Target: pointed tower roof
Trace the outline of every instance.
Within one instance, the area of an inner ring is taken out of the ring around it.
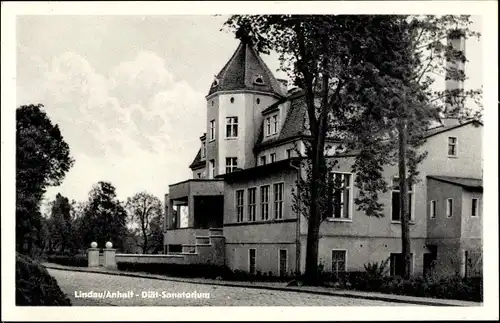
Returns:
[[[249,37],[241,37],[240,43],[230,59],[217,75],[209,90],[208,96],[216,92],[222,91],[239,90],[250,90],[274,94],[280,97],[286,95],[282,92],[280,84],[267,66],[261,58]]]

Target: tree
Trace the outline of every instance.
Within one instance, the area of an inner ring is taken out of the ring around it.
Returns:
[[[41,226],[40,204],[47,187],[59,185],[67,172],[72,166],[74,162],[70,155],[69,146],[64,140],[58,126],[53,124],[42,109],[44,105],[24,105],[17,108],[16,113],[16,250],[20,252],[31,252],[33,240],[37,240]]]
[[[387,184],[382,175],[382,166],[397,163],[400,198],[399,202],[402,234],[403,276],[408,279],[411,274],[411,250],[409,226],[410,219],[408,189],[418,182],[418,165],[426,158],[427,152],[421,149],[425,139],[425,134],[432,122],[444,117],[453,117],[461,120],[481,117],[480,111],[474,111],[464,103],[470,98],[480,105],[481,89],[465,90],[461,85],[466,78],[463,67],[466,60],[465,53],[456,40],[472,37],[480,37],[478,33],[469,29],[471,22],[469,16],[399,16],[396,24],[388,26],[384,30],[392,40],[390,49],[386,51],[387,63],[381,66],[379,73],[382,77],[392,80],[393,86],[389,88],[382,87],[383,83],[364,84],[364,93],[370,97],[366,100],[374,103],[374,93],[383,93],[382,102],[371,107],[365,104],[351,118],[337,117],[352,136],[351,148],[356,148],[360,150],[353,169],[358,175],[356,181],[361,193],[356,202],[360,208],[380,216],[384,208],[378,201],[377,191],[387,192]],[[459,87],[448,87],[440,91],[435,89],[436,75],[443,75],[448,82],[453,82]]]
[[[123,240],[126,235],[126,222],[127,214],[124,207],[117,197],[115,187],[109,182],[100,181],[93,186],[89,194],[89,198],[83,209],[83,215],[81,221],[82,240],[85,246],[89,246],[91,242],[95,241],[100,246],[104,247],[107,241],[111,241],[116,249],[121,249],[123,245]]]
[[[129,217],[129,222],[134,231],[141,237],[139,245],[142,249],[142,253],[146,254],[151,250],[155,251],[158,250],[158,242],[162,247],[162,240],[158,241],[158,229],[161,235],[162,231],[161,221],[163,209],[160,199],[146,192],[140,192],[128,198],[126,203],[126,207]]]
[[[332,180],[329,174],[329,165],[325,157],[325,147],[327,138],[332,138],[340,135],[335,117],[340,114],[351,114],[355,112],[359,94],[359,85],[362,81],[372,83],[383,81],[376,72],[385,59],[374,49],[384,35],[379,30],[394,20],[393,16],[325,16],[297,15],[264,15],[260,16],[233,16],[224,24],[236,31],[236,37],[246,40],[250,38],[261,52],[266,53],[271,49],[278,53],[282,70],[286,72],[296,85],[303,89],[310,135],[309,139],[306,143],[306,156],[310,163],[310,176],[306,182],[307,192],[308,220],[306,255],[305,282],[309,284],[316,284],[318,269],[318,253],[319,231],[321,220],[326,217],[331,210],[327,198],[332,194],[324,194],[332,190]]]
[[[336,137],[344,141],[349,149],[359,150],[353,168],[360,194],[355,200],[358,208],[370,216],[383,217],[383,206],[378,199],[378,193],[387,191],[387,184],[382,175],[383,166],[397,163],[399,167],[399,183],[401,194],[402,245],[405,263],[404,275],[408,278],[410,247],[408,219],[407,176],[410,184],[417,180],[417,166],[427,155],[418,150],[423,142],[423,134],[433,119],[438,119],[440,114],[468,116],[462,104],[467,98],[476,97],[481,91],[447,90],[439,92],[432,90],[433,78],[429,74],[446,71],[446,77],[461,81],[464,77],[457,65],[445,64],[447,59],[457,62],[464,61],[463,54],[441,43],[449,35],[459,29],[472,36],[477,34],[469,30],[470,20],[465,16],[324,16],[264,15],[260,16],[233,16],[224,24],[236,31],[237,38],[254,41],[261,52],[266,53],[271,49],[278,53],[282,70],[288,73],[294,84],[303,88],[311,137],[306,144],[306,157],[310,165],[305,180],[299,181],[297,196],[305,199],[300,207],[308,210],[308,227],[306,257],[306,282],[312,283],[317,275],[319,228],[322,219],[331,212],[331,193],[336,187],[328,175],[329,167],[324,154],[326,138]],[[446,109],[440,109],[440,102],[446,103]]]
[[[52,250],[58,248],[60,253],[64,253],[69,246],[72,250],[73,240],[73,223],[71,216],[72,206],[67,198],[58,193],[52,203],[51,201],[51,214],[48,220],[49,232],[49,249]]]

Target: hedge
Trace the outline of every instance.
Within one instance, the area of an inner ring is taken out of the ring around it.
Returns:
[[[47,257],[47,262],[63,265],[67,266],[80,267],[87,267],[88,265],[88,257],[85,255],[71,255],[73,256],[65,255],[50,255],[48,256]]]
[[[26,256],[16,253],[16,306],[70,306],[71,302],[70,301],[60,288],[56,280],[49,274],[45,268],[35,261]]]
[[[119,270],[135,272],[143,272],[155,274],[160,274],[175,277],[194,278],[221,279],[231,281],[286,281],[290,280],[290,277],[278,277],[269,272],[270,273],[265,273],[258,271],[254,274],[249,274],[248,272],[236,270],[234,271],[225,266],[220,266],[209,264],[192,264],[188,265],[184,264],[164,264],[146,263],[124,262],[117,262],[117,267]]]

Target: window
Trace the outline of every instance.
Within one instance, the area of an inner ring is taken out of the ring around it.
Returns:
[[[446,204],[446,213],[447,217],[452,217],[453,215],[453,200],[452,198],[448,198]]]
[[[280,249],[279,252],[279,277],[286,276],[287,272],[287,250],[285,249]]]
[[[260,98],[257,98],[256,101],[257,104],[260,104]]]
[[[274,184],[274,205],[275,219],[282,219],[283,217],[283,198],[284,184],[282,183],[277,183],[279,184]]]
[[[352,175],[344,173],[334,173],[332,174],[336,189],[333,194],[333,219],[351,219],[351,197],[352,183],[351,179]]]
[[[230,99],[230,103],[234,103],[235,100],[234,97],[231,97]]]
[[[286,158],[289,159],[293,156],[293,149],[287,149],[286,152]]]
[[[265,129],[265,136],[268,136],[276,134],[278,130],[278,116],[277,114],[266,118],[265,121],[264,127]]]
[[[337,279],[341,277],[338,275],[344,273],[346,270],[346,250],[332,250],[332,273]]]
[[[211,120],[210,123],[210,140],[215,140],[215,120]]]
[[[261,156],[259,161],[260,163],[260,165],[265,165],[266,163],[266,156]]]
[[[256,75],[254,78],[254,83],[259,85],[263,85],[264,84],[263,77],[260,75]]]
[[[202,174],[201,173],[197,173],[197,177],[200,178],[202,178]]]
[[[452,157],[456,157],[457,155],[457,138],[455,137],[448,137],[448,156]]]
[[[264,220],[268,220],[269,218],[269,187],[267,184],[266,186],[262,186],[260,189],[261,197],[260,195],[261,207],[261,219]]]
[[[437,207],[436,202],[437,201],[434,200],[430,201],[430,218],[434,219],[435,217],[436,219],[437,211]]]
[[[227,118],[226,119],[226,137],[229,138],[234,138],[238,136],[238,117],[229,117]]]
[[[479,200],[476,198],[472,198],[472,205],[471,216],[475,217],[476,216],[478,215],[478,205]]]
[[[401,253],[391,253],[390,256],[390,275],[393,276],[402,276],[403,272],[403,258]],[[413,253],[411,253],[410,256],[410,272],[414,271],[413,270]]]
[[[279,116],[275,115],[271,117],[272,121],[272,132],[273,134],[277,133],[278,129],[278,117]]]
[[[401,221],[400,210],[400,199],[399,180],[398,176],[392,179],[392,221]],[[413,193],[412,186],[408,185],[408,211],[410,215],[410,220],[414,220],[413,199]]]
[[[251,221],[255,221],[256,219],[256,188],[249,188],[248,191],[248,220]]]
[[[237,222],[243,222],[244,216],[244,190],[237,190],[236,193],[236,204],[237,218]]]
[[[201,156],[201,158],[205,158],[206,156],[206,143],[204,140],[202,143]]]
[[[256,249],[249,249],[249,273],[251,274],[255,274],[256,272]]]
[[[233,172],[237,167],[237,158],[235,157],[227,157],[226,160],[226,174],[229,173]]]
[[[271,153],[270,156],[270,162],[272,163],[276,161],[276,153]]]
[[[209,161],[209,177],[210,179],[214,178],[215,174],[215,159],[214,161],[213,159]]]

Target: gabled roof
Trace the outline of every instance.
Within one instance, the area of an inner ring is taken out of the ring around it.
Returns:
[[[424,137],[427,138],[431,137],[438,134],[458,128],[466,125],[471,124],[479,125],[483,126],[484,125],[480,122],[476,120],[470,120],[463,123],[439,126],[428,130],[426,133]]]
[[[190,169],[197,169],[201,168],[205,166],[205,161],[202,161],[201,158],[201,147],[198,151],[198,152],[192,163],[189,165]]]
[[[483,183],[482,179],[470,178],[457,177],[445,176],[440,176],[428,175],[427,178],[429,178],[443,182],[460,186],[468,189],[481,190],[483,189]]]
[[[269,93],[281,97],[285,95],[282,91],[280,84],[264,62],[260,57],[252,42],[248,40],[242,40],[230,59],[218,74],[208,93],[208,96],[219,91],[242,90],[250,90]],[[263,84],[256,84],[255,80],[257,76],[262,77]]]

